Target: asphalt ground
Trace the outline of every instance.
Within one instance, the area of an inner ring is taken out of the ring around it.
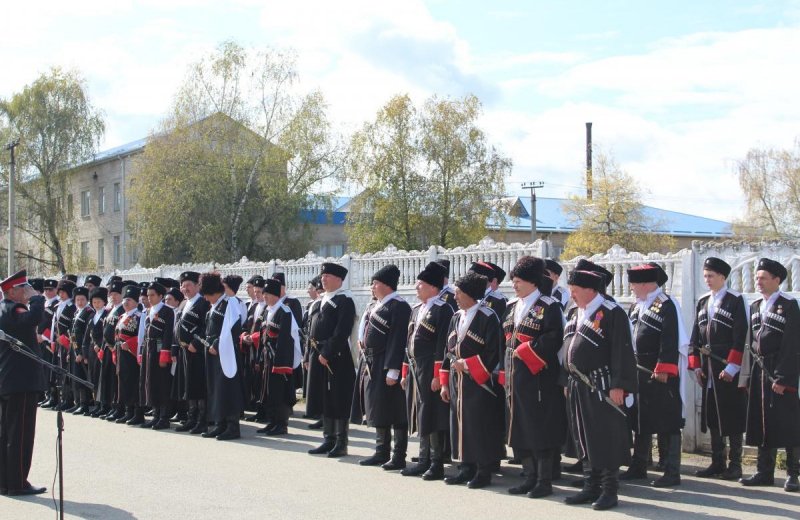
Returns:
[[[65,415],[64,448],[64,517],[111,520],[126,519],[351,519],[467,518],[471,519],[562,518],[671,518],[690,519],[723,518],[800,518],[800,494],[782,491],[784,472],[778,470],[774,488],[746,488],[735,482],[691,477],[695,470],[708,464],[708,458],[684,453],[682,485],[671,489],[654,489],[644,481],[621,484],[619,508],[599,513],[586,506],[567,506],[563,498],[577,491],[568,484],[577,477],[567,474],[554,484],[554,495],[540,500],[508,495],[507,488],[519,484],[521,467],[504,464],[490,487],[478,490],[403,476],[374,467],[360,467],[357,461],[373,452],[373,430],[358,426],[351,428],[350,455],[340,460],[308,455],[305,451],[319,444],[322,433],[307,429],[308,420],[298,418],[303,413],[299,406],[290,422],[289,436],[273,438],[254,433],[262,425],[242,422],[242,439],[223,442],[183,433],[145,430],[82,416]],[[48,487],[48,494],[26,497],[0,497],[0,519],[57,519],[53,489],[56,465],[56,412],[39,409],[35,450],[30,482]],[[418,443],[411,441],[408,456],[417,454]]]

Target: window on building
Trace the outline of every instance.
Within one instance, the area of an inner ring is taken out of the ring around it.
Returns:
[[[80,244],[80,262],[81,266],[85,265],[88,260],[89,256],[89,241],[81,241]]]
[[[121,183],[114,183],[114,196],[113,211],[120,211],[122,206],[122,200]]]
[[[97,246],[97,267],[100,269],[104,268],[105,253],[104,248],[104,239],[100,238],[102,239],[98,239]]]
[[[81,191],[81,217],[88,217],[90,214],[91,192],[89,190]]]
[[[113,237],[113,262],[115,267],[120,267],[121,261],[121,240],[119,235]]]
[[[68,193],[67,198],[67,209],[66,207],[67,214],[67,218],[71,219],[73,217],[74,213],[73,214],[74,209],[73,204],[73,195]]]
[[[100,187],[98,191],[98,214],[104,214],[105,212],[105,187]]]

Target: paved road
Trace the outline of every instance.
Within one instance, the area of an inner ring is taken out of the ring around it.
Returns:
[[[502,476],[495,476],[492,487],[476,490],[387,473],[379,468],[358,467],[357,459],[372,452],[372,431],[361,427],[354,428],[351,437],[351,456],[338,460],[309,456],[305,451],[319,442],[320,433],[306,429],[307,420],[291,419],[290,435],[276,440],[255,434],[256,427],[244,425],[241,441],[221,442],[169,431],[151,431],[68,415],[64,434],[65,502],[66,518],[119,519],[246,519],[255,518],[349,519],[468,518],[472,519],[563,518],[684,518],[800,518],[800,494],[784,493],[781,487],[746,489],[736,483],[683,477],[683,485],[676,489],[662,490],[640,485],[622,485],[620,507],[607,513],[594,512],[587,506],[566,506],[562,499],[575,491],[567,485],[569,478],[558,482],[553,496],[537,500],[507,495],[506,489],[520,482],[518,466],[503,466]],[[55,469],[55,413],[40,409],[31,482],[51,488]],[[56,518],[51,494],[24,498],[0,497],[0,519],[25,519]],[[684,456],[684,473],[689,473],[707,461],[697,456]],[[409,450],[416,454],[416,441]]]

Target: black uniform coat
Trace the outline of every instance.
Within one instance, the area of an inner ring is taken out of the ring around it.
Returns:
[[[52,325],[53,317],[59,301],[58,297],[55,297],[44,303],[44,308],[41,319],[37,327],[37,333],[46,339],[40,345],[42,356],[44,360],[52,364],[58,364],[51,348],[51,344],[48,340],[53,337],[51,329]],[[46,376],[49,381],[54,381],[54,377],[50,369],[45,369]]]
[[[451,307],[454,313],[458,310],[457,303],[455,299],[455,294],[450,284],[442,289],[438,296],[441,299]]]
[[[98,358],[100,362],[100,373],[99,386],[97,394],[101,403],[107,406],[117,399],[118,385],[118,371],[116,365],[116,359],[119,353],[115,350],[116,332],[116,326],[119,319],[125,312],[121,304],[119,304],[111,309],[103,321],[102,342],[102,348],[98,354]],[[137,378],[138,376],[138,364],[137,366]]]
[[[762,357],[767,371],[782,385],[787,387],[782,396],[772,391],[772,383],[757,362],[753,361],[750,381],[746,441],[748,445],[771,448],[800,446],[800,402],[798,398],[798,356],[800,352],[800,311],[796,300],[780,294],[766,310],[762,319],[760,308],[763,298],[754,301],[750,308],[750,321],[752,336],[751,348]]]
[[[283,302],[290,310],[298,326],[302,323],[304,316],[303,306],[299,299],[288,296],[285,296]],[[295,389],[303,387],[303,370],[301,365],[297,365],[299,366],[293,370],[293,382]]]
[[[88,303],[84,308],[77,312],[73,322],[70,334],[71,338],[70,372],[74,375],[84,380],[88,380],[88,357],[81,361],[79,364],[76,359],[78,355],[85,356],[86,352],[85,345],[86,334],[93,316],[94,316],[94,310]],[[89,389],[78,383],[72,380],[73,391],[76,392]]]
[[[498,317],[500,321],[505,314],[508,301],[504,294],[499,291],[491,291],[485,295],[483,301],[484,305],[492,309]]]
[[[169,404],[171,388],[171,376],[170,369],[175,315],[173,309],[162,302],[156,314],[151,318],[151,309],[144,315],[145,323],[145,332],[143,349],[142,368],[145,372],[146,404],[153,407],[161,407]],[[167,363],[165,367],[160,366],[161,361]]]
[[[634,329],[634,339],[637,363],[653,372],[667,372],[669,376],[666,383],[660,383],[643,371],[638,371],[639,391],[635,406],[630,410],[631,430],[641,434],[672,434],[679,433],[683,426],[683,405],[680,393],[679,362],[679,334],[677,309],[671,299],[664,292],[660,292],[646,309],[640,309],[636,304],[632,305],[630,316]]]
[[[44,392],[47,386],[43,366],[17,352],[13,351],[7,342],[0,342],[0,395],[8,395],[18,393],[31,393]],[[0,303],[0,329],[24,343],[31,353],[38,354],[39,350],[36,336],[37,326],[41,322],[44,306],[44,296],[33,296],[29,303],[29,307],[14,302],[8,299],[3,299]]]
[[[321,298],[314,301],[310,304],[306,318],[306,336],[304,356],[304,363],[307,364],[306,383],[306,414],[311,417],[316,417],[321,415],[323,410],[323,397],[325,386],[325,375],[326,369],[318,362],[319,350],[315,343],[311,341],[311,324],[315,317],[320,312],[321,306]]]
[[[503,329],[505,341],[504,350],[504,380],[509,412],[507,419],[508,444],[515,449],[534,451],[559,448],[566,438],[567,428],[566,407],[563,386],[559,385],[560,365],[558,353],[562,346],[564,333],[561,303],[550,296],[539,296],[516,327],[514,321],[517,306],[524,305],[523,299],[514,299],[507,307]]]
[[[355,383],[355,370],[349,342],[355,317],[355,304],[347,292],[338,291],[331,296],[327,294],[320,300],[319,311],[315,313],[312,307],[309,344],[327,359],[330,371],[323,366],[314,367],[319,364],[318,358],[311,357],[310,362],[309,380],[313,377],[320,378],[314,383],[309,382],[309,415],[315,415],[321,412],[325,417],[337,419],[349,419]],[[312,387],[321,383],[322,405],[321,410],[316,401],[312,407]]]
[[[411,432],[417,431],[421,437],[434,432],[447,431],[449,424],[449,406],[441,398],[440,394],[431,390],[431,383],[434,378],[438,379],[446,346],[450,322],[454,313],[453,308],[439,297],[435,297],[430,307],[426,309],[425,304],[419,303],[413,306],[408,328],[408,351],[403,369],[406,386],[406,400],[408,412],[408,419]],[[426,313],[417,323],[421,311]]]
[[[723,436],[744,433],[746,420],[747,395],[743,388],[739,388],[739,373],[729,382],[719,379],[719,375],[725,368],[727,364],[699,353],[699,348],[708,345],[717,356],[741,367],[748,328],[748,319],[747,312],[742,295],[727,289],[714,313],[713,318],[709,319],[708,306],[713,297],[710,292],[700,298],[696,307],[695,320],[690,339],[689,370],[701,368],[705,377],[702,392],[701,430],[705,433],[709,427],[719,432]]]
[[[261,401],[269,410],[293,406],[296,401],[295,389],[293,376],[294,352],[294,339],[291,333],[294,316],[289,307],[284,304],[279,304],[271,316],[267,307],[264,317],[269,319],[264,321],[260,337],[265,355],[264,367],[262,373],[262,389]]]
[[[244,409],[244,389],[241,374],[242,361],[241,354],[237,344],[241,333],[241,323],[239,319],[233,320],[230,330],[223,330],[225,314],[229,305],[239,305],[239,301],[235,298],[227,299],[223,295],[214,307],[210,308],[206,316],[205,338],[207,343],[215,348],[217,355],[212,354],[206,348],[206,385],[208,393],[208,400],[207,409],[208,419],[218,423],[234,416],[238,417]],[[237,372],[231,379],[224,374],[219,355],[219,349],[220,337],[224,334],[231,334],[236,360]]]
[[[201,337],[205,335],[207,313],[210,307],[210,303],[198,294],[190,308],[188,301],[184,306],[177,327],[178,342],[184,355],[181,359],[185,381],[182,398],[188,400],[202,400],[206,398],[205,353],[205,348],[199,340],[194,337],[195,334]],[[188,348],[189,344],[193,346],[197,352],[191,352]]]
[[[572,364],[582,373],[592,380],[596,388],[606,396],[612,388],[621,388],[627,393],[635,393],[638,385],[636,364],[629,321],[625,311],[614,302],[605,300],[594,310],[578,322],[578,312],[575,312],[565,328],[564,342],[566,367]],[[630,462],[631,437],[626,418],[607,403],[574,375],[570,374],[568,382],[568,399],[572,416],[573,438],[578,442],[579,458],[588,457],[590,468],[615,470]]]
[[[407,425],[407,413],[404,393],[399,383],[406,348],[411,306],[397,295],[382,304],[374,302],[367,308],[362,341],[365,369],[360,372],[356,391],[363,391],[364,412],[369,426],[382,428]],[[397,370],[398,377],[397,384],[390,386],[386,384],[387,372],[391,369]]]
[[[184,306],[188,303],[184,299],[177,308],[173,309],[175,317],[174,321],[171,351],[171,356],[175,359],[174,372],[171,379],[170,394],[170,399],[177,401],[184,400],[185,388],[186,383],[185,372],[184,351],[180,346],[178,333],[180,320]],[[170,369],[172,373],[172,367]]]
[[[140,404],[141,391],[140,384],[140,377],[141,371],[138,359],[142,348],[138,341],[138,333],[142,316],[138,309],[125,313],[123,308],[123,314],[116,320],[115,335],[115,348],[116,370],[118,383],[117,402],[122,405],[132,406]]]
[[[56,329],[54,333],[55,358],[58,365],[69,370],[70,362],[70,358],[74,358],[74,354],[72,351],[71,344],[69,340],[73,322],[77,309],[74,303],[70,299],[56,319]],[[60,376],[59,382],[64,382],[64,377]],[[72,388],[67,385],[66,389]]]
[[[500,460],[504,454],[503,437],[504,432],[503,423],[497,419],[503,415],[503,403],[479,384],[485,384],[498,394],[498,385],[494,384],[491,376],[492,368],[497,366],[500,360],[501,332],[500,324],[494,311],[484,304],[478,304],[478,308],[463,338],[458,338],[458,327],[465,315],[464,311],[455,312],[449,327],[446,356],[443,360],[444,379],[440,382],[448,385],[450,396],[450,422],[451,442],[453,457],[466,463],[493,464]],[[452,366],[451,355],[458,359],[464,359],[469,369],[468,373],[458,374]]]
[[[95,386],[95,395],[96,399],[100,400],[100,380],[102,364],[99,358],[99,353],[102,349],[104,343],[103,338],[104,321],[109,312],[105,307],[100,313],[98,318],[97,312],[91,319],[88,326],[84,343],[84,355],[89,361],[89,376],[90,380]]]

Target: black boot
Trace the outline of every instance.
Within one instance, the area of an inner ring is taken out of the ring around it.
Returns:
[[[718,430],[711,429],[710,433],[711,437],[711,447],[712,449],[711,464],[706,468],[695,472],[695,476],[703,478],[708,478],[721,475],[726,470],[725,461],[725,443],[723,438]]]
[[[739,482],[745,486],[769,486],[774,485],[774,472],[777,449],[758,447],[757,470],[755,474],[748,478],[741,478]]]
[[[526,495],[530,498],[540,498],[548,496],[553,493],[552,486],[553,458],[552,454],[541,455],[537,460],[537,464],[538,476],[535,487]]]
[[[322,418],[323,425],[323,443],[316,448],[307,451],[310,454],[325,454],[331,451],[335,445],[335,440],[334,419],[325,417]]]
[[[601,494],[595,502],[593,502],[592,507],[595,510],[606,510],[618,506],[618,479],[619,471],[618,470],[603,470],[601,478]],[[668,458],[667,460],[667,464],[669,464]]]
[[[117,404],[112,412],[110,413],[104,418],[108,421],[113,422],[125,415],[125,405]]]
[[[115,423],[119,424],[123,424],[126,423],[132,419],[133,419],[134,415],[134,407],[132,406],[127,406],[125,415],[115,421]]]
[[[722,472],[721,477],[724,480],[738,480],[742,475],[742,434],[729,435],[729,440],[728,467]]]
[[[171,406],[161,406],[156,411],[156,415],[159,419],[150,427],[154,430],[165,430],[171,428],[170,418],[173,414],[172,411]]]
[[[786,450],[787,472],[787,478],[785,482],[784,489],[787,492],[796,492],[800,491],[800,480],[798,480],[798,476],[800,473],[800,460],[798,460],[798,456],[800,456],[800,447],[787,447]]]
[[[335,446],[328,452],[327,457],[330,458],[339,458],[348,455],[349,419],[345,418],[346,419],[336,419],[334,424],[335,432]]]
[[[454,476],[445,477],[444,480],[445,484],[452,485],[463,484],[469,482],[475,477],[477,468],[475,464],[463,463],[459,465],[459,472]]]
[[[634,448],[631,462],[627,470],[619,475],[619,480],[626,480],[647,479],[647,465],[648,457],[651,451],[652,436],[648,435],[644,435],[636,434],[634,441]]]
[[[681,433],[667,435],[667,450],[665,458],[665,470],[664,475],[651,483],[655,487],[673,487],[681,484],[680,472],[681,448]]]
[[[420,436],[420,446],[418,462],[413,466],[402,469],[400,473],[403,476],[421,476],[428,470],[431,464],[430,435]]]
[[[422,475],[423,480],[429,481],[436,480],[441,480],[444,478],[443,455],[443,437],[440,432],[434,432],[429,435],[431,462],[429,469]]]
[[[175,429],[176,432],[188,432],[192,430],[196,427],[198,423],[198,419],[199,411],[196,405],[196,403],[192,403],[187,415],[187,421]]]
[[[389,461],[390,457],[390,437],[391,433],[389,428],[376,428],[376,445],[374,454],[367,458],[359,461],[359,465],[366,466],[376,466],[381,465]]]
[[[308,424],[308,429],[317,430],[322,428],[323,426],[323,419],[320,419]]]
[[[132,426],[141,425],[144,421],[144,412],[143,408],[138,406],[133,406],[134,413],[132,418],[125,424]]]
[[[240,425],[238,417],[230,417],[225,421],[226,425],[226,429],[220,434],[215,438],[219,441],[231,440],[240,438]]]
[[[225,432],[227,428],[226,421],[222,420],[216,424],[214,429],[201,434],[202,438],[215,438]]]
[[[569,505],[576,505],[592,503],[596,501],[601,496],[601,471],[598,469],[591,469],[588,464],[584,464],[584,485],[582,490],[577,494],[565,498],[565,503]]]
[[[406,460],[408,440],[408,433],[407,426],[399,428],[393,428],[394,445],[391,460],[380,467],[385,470],[390,471],[402,469],[406,468]]]
[[[508,489],[509,494],[513,494],[513,495],[529,493],[536,485],[538,476],[536,463],[530,452],[518,454],[526,477],[525,481],[520,485]]]
[[[467,487],[471,489],[478,489],[486,487],[491,484],[491,467],[494,465],[484,465],[478,464],[477,469],[475,475],[472,479],[467,482]]]

